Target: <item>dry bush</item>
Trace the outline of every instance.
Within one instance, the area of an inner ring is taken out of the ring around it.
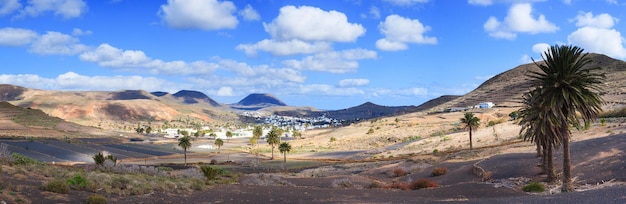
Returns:
[[[429,188],[438,187],[438,184],[430,180],[426,179],[420,179],[413,182],[409,185],[409,188],[413,190],[417,190],[425,188]]]
[[[66,194],[70,192],[70,187],[66,182],[66,181],[58,179],[57,179],[46,182],[42,187],[41,185],[41,190],[50,191],[50,192]]]
[[[333,188],[363,188],[359,185],[355,184],[348,178],[343,178],[341,179],[337,179],[332,181],[331,186]]]
[[[393,177],[399,177],[407,175],[406,169],[405,171],[403,168],[398,168],[394,170],[393,173]]]
[[[433,169],[432,174],[432,176],[440,176],[446,174],[448,172],[448,168],[446,167],[441,167]]]
[[[89,196],[86,202],[88,204],[106,204],[107,202],[106,198],[100,195],[93,195]]]
[[[394,182],[394,183],[387,185],[386,188],[396,189],[405,190],[409,190],[409,184],[405,182]]]

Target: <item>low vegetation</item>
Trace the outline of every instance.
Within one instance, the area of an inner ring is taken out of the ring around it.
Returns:
[[[448,172],[448,168],[446,167],[441,167],[433,169],[432,174],[432,176],[440,176],[446,174]]]
[[[521,189],[525,192],[544,192],[545,190],[545,186],[541,183],[537,182],[533,182],[531,183],[526,185]]]

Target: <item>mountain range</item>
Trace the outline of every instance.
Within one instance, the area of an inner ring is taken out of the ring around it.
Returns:
[[[308,117],[326,116],[332,118],[344,120],[364,120],[373,118],[397,115],[421,111],[426,112],[441,111],[451,107],[464,107],[473,106],[481,102],[492,102],[501,107],[513,107],[518,106],[522,95],[530,89],[527,75],[530,71],[539,69],[532,63],[528,63],[511,69],[495,76],[486,81],[471,92],[462,96],[442,96],[426,102],[418,106],[383,106],[367,102],[361,105],[339,110],[319,110],[313,107],[292,107],[270,94],[260,93],[254,93],[247,96],[237,103],[233,104],[222,104],[212,99],[200,91],[188,90],[182,90],[173,94],[165,92],[148,92],[143,90],[103,91],[67,91],[41,90],[6,84],[0,85],[0,101],[6,101],[14,105],[26,108],[39,109],[49,115],[80,124],[94,126],[104,123],[128,126],[136,123],[156,121],[189,121],[226,123],[238,120],[237,112],[246,111],[260,111],[276,115]],[[591,62],[588,66],[601,67],[602,72],[606,74],[605,90],[602,94],[607,103],[605,108],[610,109],[626,106],[626,62],[598,54],[590,54]]]

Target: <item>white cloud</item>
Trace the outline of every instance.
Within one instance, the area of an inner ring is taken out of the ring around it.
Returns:
[[[0,46],[19,46],[28,44],[38,37],[38,34],[32,30],[15,28],[8,27],[6,28],[0,28]]]
[[[299,86],[297,92],[296,90],[296,94],[315,95],[339,96],[348,96],[361,95],[365,93],[363,90],[352,87],[343,88],[325,84],[309,84],[307,85],[301,85]]]
[[[306,78],[297,71],[293,69],[286,68],[280,69],[272,68],[268,66],[264,65],[260,66],[251,66],[245,63],[232,60],[228,60],[224,59],[218,61],[220,68],[230,71],[234,72],[238,75],[249,80],[254,80],[266,78],[271,79],[273,78],[278,81],[303,82]]]
[[[431,29],[429,26],[425,26],[417,19],[410,19],[395,15],[391,15],[386,17],[385,21],[380,23],[378,27],[385,38],[377,40],[376,44],[378,49],[389,51],[394,51],[407,49],[407,43],[428,44],[436,44],[438,40],[434,37],[428,37],[423,34]]]
[[[507,3],[505,4],[512,3],[527,3],[538,2],[547,1],[545,0],[468,0],[468,4],[475,5],[485,6],[489,6],[495,3]],[[564,0],[564,3],[569,4],[568,2],[571,2],[571,0]]]
[[[620,32],[612,28],[618,20],[606,13],[595,16],[590,11],[589,13],[579,14],[576,18],[576,24],[580,28],[568,35],[568,43],[580,46],[588,52],[594,52],[608,55],[609,56],[622,59],[626,58],[626,49],[624,46],[626,43]]]
[[[626,48],[624,47],[625,41],[620,32],[614,29],[609,29],[590,27],[582,27],[572,33],[568,36],[568,42],[572,44],[580,46],[588,52],[593,52],[605,54],[609,56],[623,59],[626,58]]]
[[[581,27],[588,27],[601,28],[608,29],[613,27],[619,20],[606,13],[600,14],[596,16],[594,16],[592,12],[588,12],[586,13],[582,13],[576,16],[575,21],[576,19],[576,26]]]
[[[22,6],[18,0],[0,0],[0,15],[6,15],[12,13],[17,10],[21,8]]]
[[[220,87],[216,94],[216,95],[221,96],[234,96],[233,89],[230,87]]]
[[[92,31],[88,30],[84,31],[80,29],[76,28],[74,28],[72,32],[72,35],[75,36],[91,35],[92,33]]]
[[[161,6],[159,14],[169,27],[180,29],[199,29],[208,30],[231,29],[235,28],[238,23],[237,17],[232,14],[237,10],[235,6],[232,2],[228,1],[221,2],[216,0],[168,0],[167,4]]]
[[[300,70],[306,70],[336,73],[340,73],[355,72],[359,65],[358,60],[369,59],[376,59],[378,54],[374,51],[363,49],[350,49],[350,50],[326,52],[305,57],[301,60],[286,60],[282,62],[285,66]]]
[[[546,43],[538,43],[532,46],[532,51],[535,53],[542,54],[549,50],[549,48],[552,46]]]
[[[339,86],[342,87],[360,86],[363,86],[369,84],[370,81],[367,79],[344,79],[339,81]]]
[[[48,55],[73,55],[81,53],[91,49],[87,46],[79,43],[78,39],[69,35],[57,32],[52,32],[50,31],[45,34],[40,36],[32,42],[31,46],[29,51],[37,54]]]
[[[520,63],[524,64],[531,63],[532,63],[532,59],[528,54],[524,54],[520,59]]]
[[[82,0],[29,0],[27,5],[24,9],[20,11],[20,16],[29,15],[27,16],[35,17],[43,13],[48,12],[52,12],[56,15],[59,15],[66,19],[78,17],[87,11],[87,4]]]
[[[244,18],[244,20],[252,21],[256,21],[261,19],[259,14],[258,13],[252,6],[248,4],[244,9],[239,11],[238,14]]]
[[[150,77],[132,76],[86,76],[71,72],[58,75],[56,78],[46,78],[36,75],[29,74],[19,75],[8,75],[6,74],[0,75],[0,83],[12,84],[16,85],[25,86],[30,88],[47,89],[72,90],[109,91],[129,89],[133,89],[152,90],[152,91],[170,89],[175,86],[170,83],[160,79]]]
[[[425,3],[429,1],[430,0],[382,0],[384,1],[392,4],[398,6],[410,6],[419,3]]]
[[[490,36],[496,38],[515,39],[518,33],[526,33],[533,34],[554,32],[559,29],[557,26],[547,20],[544,15],[539,15],[536,19],[532,14],[533,10],[531,4],[525,3],[520,4],[515,4],[511,6],[506,17],[505,17],[503,22],[498,21],[496,17],[490,17],[483,26]]]
[[[130,69],[134,68],[145,69],[151,73],[154,74],[189,75],[194,74],[199,74],[203,75],[212,73],[216,69],[218,65],[203,61],[186,62],[182,61],[171,61],[167,62],[157,59],[152,59],[146,55],[143,51],[137,50],[123,50],[112,46],[108,44],[102,44],[94,50],[82,53],[79,57],[83,61],[98,63],[99,66],[114,68]],[[136,70],[140,72],[145,72],[146,70]]]
[[[379,19],[381,17],[380,10],[378,7],[372,6],[369,11],[370,16],[375,19]]]
[[[307,54],[316,53],[332,49],[331,44],[326,42],[315,42],[311,43],[296,39],[289,40],[285,41],[277,41],[269,39],[265,39],[254,44],[242,44],[237,46],[236,49],[244,51],[247,55],[255,56],[259,50],[268,52],[274,55],[281,56],[291,55],[298,54]]]
[[[265,31],[269,33],[273,39],[283,41],[295,39],[306,41],[323,41],[346,42],[354,42],[359,37],[365,33],[364,27],[359,24],[349,23],[345,14],[335,11],[325,11],[315,7],[305,6],[296,7],[294,6],[285,6],[280,9],[280,15],[269,23],[263,23]]]

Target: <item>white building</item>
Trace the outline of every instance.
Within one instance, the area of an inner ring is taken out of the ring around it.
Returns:
[[[479,103],[479,108],[492,108],[495,104],[492,102],[483,102]]]

